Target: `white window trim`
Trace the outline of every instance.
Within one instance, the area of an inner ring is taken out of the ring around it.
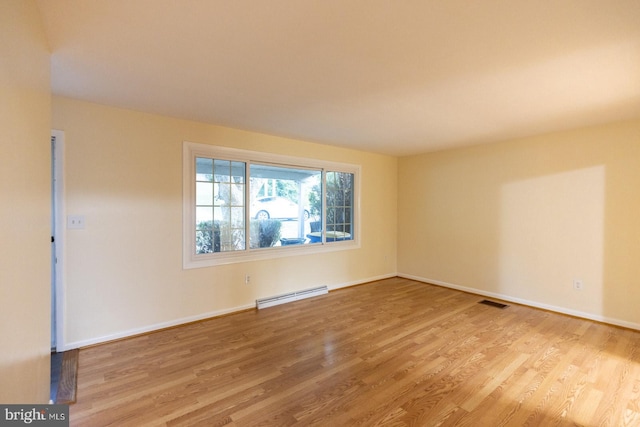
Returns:
[[[361,167],[358,165],[252,151],[183,141],[183,269],[189,269],[276,258],[355,249],[360,248],[360,183]],[[195,254],[195,157],[204,157],[247,162],[264,162],[286,166],[314,168],[330,171],[353,173],[355,194],[354,205],[354,239],[319,244],[293,245],[278,247],[206,254]]]

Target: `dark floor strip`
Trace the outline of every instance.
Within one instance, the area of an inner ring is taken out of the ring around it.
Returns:
[[[507,307],[508,307],[508,305],[500,303],[493,301],[487,300],[483,300],[478,303],[482,304],[487,305],[498,308],[503,309]]]
[[[76,399],[77,380],[78,360],[79,351],[76,349],[61,353],[62,356],[60,372],[55,399],[51,399],[58,404],[66,404],[75,403]]]
[[[62,359],[63,353],[51,352],[51,370],[50,393],[50,401],[55,403],[57,398],[57,393],[60,376],[62,368]]]

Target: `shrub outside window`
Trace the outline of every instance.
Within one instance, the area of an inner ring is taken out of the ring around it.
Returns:
[[[184,221],[183,268],[191,268],[321,251],[352,249],[359,246],[358,195],[359,166],[242,150],[185,142],[183,152]]]

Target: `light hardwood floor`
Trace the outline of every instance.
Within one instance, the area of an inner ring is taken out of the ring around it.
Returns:
[[[327,295],[258,311],[252,310],[81,350],[79,356],[77,403],[70,407],[71,426],[211,425],[254,426],[318,425],[323,426],[552,426],[640,426],[640,333],[512,304],[504,310],[479,304],[482,297],[399,278],[395,278],[331,292]]]

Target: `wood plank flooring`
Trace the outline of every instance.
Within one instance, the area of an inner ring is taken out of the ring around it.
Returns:
[[[76,403],[70,406],[71,426],[291,426],[640,426],[640,333],[517,305],[502,309],[478,304],[482,297],[399,278],[395,278],[337,291],[318,297],[258,311],[253,310],[80,350]]]

